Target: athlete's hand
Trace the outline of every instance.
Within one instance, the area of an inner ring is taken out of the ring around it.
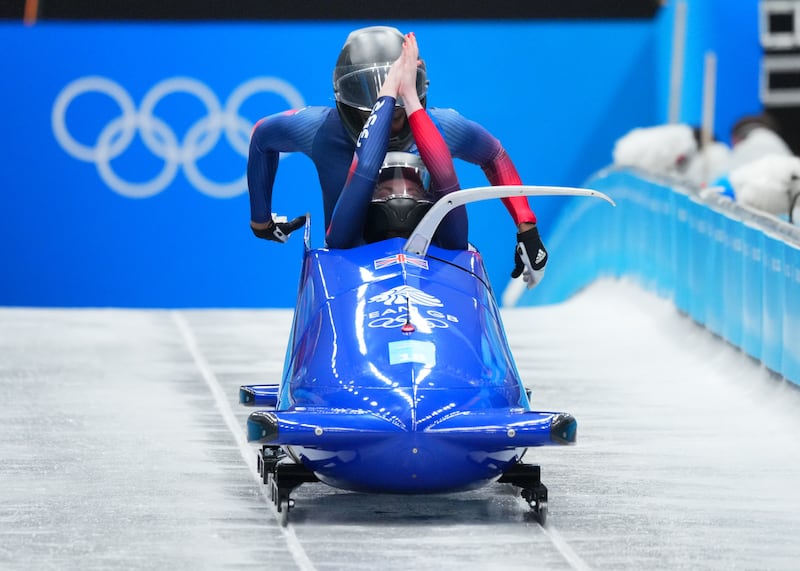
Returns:
[[[401,57],[403,64],[402,75],[399,87],[398,96],[402,99],[407,115],[411,115],[414,112],[422,108],[417,91],[416,81],[417,77],[417,68],[419,64],[419,50],[415,34],[412,32],[405,35],[405,40]]]
[[[251,229],[256,237],[277,242],[284,243],[288,240],[289,234],[303,226],[306,221],[306,216],[303,215],[289,221],[284,217],[278,217],[278,222],[273,219],[265,223],[258,223],[251,221]]]
[[[382,84],[378,94],[378,98],[385,96],[398,97],[398,92],[401,83],[405,65],[404,57],[405,51],[405,47],[400,56],[391,66],[387,75]]]
[[[541,280],[544,275],[546,263],[548,259],[548,254],[540,238],[538,230],[535,225],[531,228],[517,233],[517,244],[515,250],[515,267],[511,274],[511,278],[517,278],[522,275],[528,289],[535,287]]]

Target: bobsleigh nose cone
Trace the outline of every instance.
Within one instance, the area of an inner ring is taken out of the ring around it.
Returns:
[[[564,413],[559,413],[551,422],[550,434],[553,441],[562,444],[574,444],[576,440],[577,422],[572,415]]]

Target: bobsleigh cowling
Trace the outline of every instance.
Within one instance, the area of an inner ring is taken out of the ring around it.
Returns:
[[[577,422],[569,413],[534,411],[509,348],[497,303],[479,252],[446,250],[429,244],[436,226],[435,219],[424,233],[407,239],[395,238],[346,250],[309,247],[308,230],[296,307],[280,385],[242,386],[239,402],[258,408],[247,421],[248,440],[260,443],[259,470],[285,523],[293,501],[288,496],[297,485],[317,481],[346,490],[380,493],[434,493],[470,490],[498,481],[517,484],[542,524],[546,516],[547,492],[539,477],[539,467],[519,462],[529,447],[575,443]]]

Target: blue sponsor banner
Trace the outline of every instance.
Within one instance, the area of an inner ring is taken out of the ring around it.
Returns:
[[[762,360],[764,355],[762,342],[764,281],[765,277],[763,268],[764,264],[765,237],[763,231],[752,223],[743,222],[742,227],[744,236],[743,249],[743,311],[742,348],[747,354],[756,359]]]
[[[708,286],[708,256],[707,239],[709,234],[710,218],[710,212],[706,205],[702,204],[695,198],[690,198],[688,206],[690,237],[688,246],[688,253],[689,263],[687,275],[688,281],[689,311],[690,316],[700,324],[706,325],[706,317]]]
[[[692,292],[689,287],[692,258],[690,216],[691,200],[687,193],[675,192],[673,196],[675,207],[675,215],[673,219],[673,274],[675,278],[675,288],[674,303],[681,312],[688,314],[691,310]]]
[[[722,257],[721,308],[723,319],[723,329],[722,336],[735,346],[742,347],[745,304],[743,297],[744,281],[744,260],[745,226],[738,220],[729,215],[723,215],[723,221],[727,239]]]
[[[706,300],[706,327],[714,333],[721,336],[724,330],[725,314],[723,291],[727,285],[724,281],[725,274],[724,269],[724,259],[727,254],[727,247],[728,239],[724,215],[715,209],[708,208],[708,231],[707,244],[708,256],[706,260],[706,278],[705,282]]]
[[[783,316],[783,339],[782,372],[785,377],[791,379],[800,379],[800,329],[800,247],[787,243],[784,253],[785,293],[786,306]]]
[[[765,247],[763,263],[764,284],[763,295],[762,348],[762,360],[767,368],[777,373],[781,373],[783,354],[783,313],[785,309],[785,295],[786,285],[784,281],[783,259],[786,245],[782,239],[765,232]]]
[[[10,23],[0,24],[0,49],[6,55],[0,62],[3,85],[0,102],[4,132],[0,147],[3,156],[0,235],[1,251],[0,305],[171,307],[289,307],[295,304],[302,248],[299,235],[283,245],[258,240],[250,233],[245,174],[247,148],[252,125],[263,116],[304,105],[333,105],[331,73],[347,33],[367,22],[283,22],[256,24],[43,24],[30,27]],[[578,185],[609,160],[614,140],[635,126],[654,123],[654,31],[652,22],[538,22],[510,23],[399,23],[400,29],[416,31],[431,80],[428,105],[454,108],[485,126],[503,142],[526,184]],[[505,286],[512,267],[516,230],[504,206],[498,201],[470,206],[470,239],[483,253],[495,290]],[[276,181],[273,210],[284,215],[312,214],[312,245],[323,243],[321,196],[314,166],[304,155],[283,156]],[[539,199],[533,203],[545,239],[564,201]],[[480,168],[457,160],[456,166],[463,187],[487,184]]]
[[[656,285],[655,290],[659,295],[672,299],[674,295],[674,285],[675,279],[673,271],[673,263],[674,249],[672,229],[674,214],[674,202],[672,198],[674,194],[668,187],[656,187],[654,191],[654,203],[656,240],[654,244],[654,250],[651,255],[655,258],[655,275]]]

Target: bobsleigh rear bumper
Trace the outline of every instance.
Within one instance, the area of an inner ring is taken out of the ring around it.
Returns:
[[[423,427],[403,427],[368,412],[356,411],[332,411],[327,409],[284,411],[258,411],[251,414],[248,420],[248,441],[278,445],[311,446],[326,449],[334,449],[344,446],[350,446],[396,436],[400,433],[407,432],[436,435],[442,439],[458,441],[464,445],[472,444],[481,448],[513,448],[576,443],[577,421],[568,413],[527,411],[513,412],[506,411],[468,412],[454,415]]]
[[[501,411],[457,414],[417,431],[407,429],[367,412],[291,410],[278,412],[262,411],[251,413],[248,422],[248,439],[273,447],[284,446],[323,482],[342,489],[372,492],[411,493],[446,492],[477,488],[496,480],[520,459],[526,447],[575,443],[577,422],[566,413],[518,412]]]

